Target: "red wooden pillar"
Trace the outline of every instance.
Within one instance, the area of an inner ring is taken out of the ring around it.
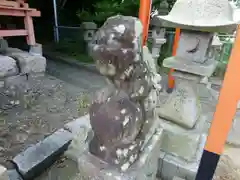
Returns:
[[[175,82],[174,77],[173,78],[172,74],[174,70],[175,69],[170,69],[169,73],[168,74],[168,87],[167,92],[171,93],[173,90]],[[180,35],[180,29],[178,28],[176,28],[174,41],[173,43],[172,56],[175,56],[176,54],[177,49],[178,45],[178,43]]]
[[[27,29],[27,34],[26,38],[28,45],[34,45],[36,44],[35,40],[35,36],[34,31],[33,22],[32,18],[29,14],[29,12],[26,12],[26,14],[24,18],[24,23],[26,31]]]
[[[140,0],[140,1],[139,18],[142,23],[143,27],[142,41],[142,45],[145,45],[147,39],[149,26],[150,15],[151,7],[151,0]]]
[[[201,160],[200,165],[196,179],[197,180],[212,180],[214,174],[221,154],[222,154],[227,136],[232,124],[232,121],[235,115],[236,110],[238,101],[240,97],[240,77],[240,63],[239,58],[240,60],[240,24],[237,29],[237,34],[233,48],[231,54],[225,75],[216,109],[208,136],[203,155]]]
[[[24,21],[25,29],[27,30],[27,34],[26,38],[28,45],[35,45],[36,43],[35,39],[35,35],[33,23],[32,16],[30,16],[29,11],[26,11],[25,14]],[[25,8],[29,8],[28,4],[24,3],[24,0],[18,0],[19,4],[23,6]]]

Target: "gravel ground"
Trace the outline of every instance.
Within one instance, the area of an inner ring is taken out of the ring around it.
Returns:
[[[239,180],[240,178],[240,167],[237,167],[233,162],[231,158],[228,157],[230,156],[223,155],[221,158],[214,176],[213,180]]]
[[[62,127],[66,123],[88,112],[88,99],[92,92],[72,85],[62,81],[54,77],[46,75],[45,77],[30,78],[28,81],[22,80],[26,77],[20,77],[14,81],[9,88],[0,91],[0,158],[0,164],[8,166],[7,160],[9,160],[19,152],[43,139],[56,130]]]

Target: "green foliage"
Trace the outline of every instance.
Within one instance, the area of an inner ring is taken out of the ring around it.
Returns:
[[[137,16],[139,4],[139,1],[133,0],[124,0],[126,1],[118,0],[98,0],[93,6],[94,11],[93,13],[89,11],[86,9],[82,9],[77,12],[77,16],[82,20],[80,21],[94,21],[98,23],[101,23],[105,21],[108,17],[119,14],[129,15],[133,16]]]
[[[93,21],[97,23],[102,23],[109,17],[115,15],[120,14],[128,16],[133,16],[137,17],[138,15],[140,0],[98,0],[92,5],[93,7],[93,12],[89,11],[87,7],[79,10],[77,13],[78,18],[79,17],[81,21]],[[153,0],[152,5],[155,9],[159,7],[160,3],[164,0]],[[169,0],[168,2],[171,8],[171,5],[176,1],[174,0]]]
[[[232,2],[238,7],[240,7],[240,0],[229,0]]]

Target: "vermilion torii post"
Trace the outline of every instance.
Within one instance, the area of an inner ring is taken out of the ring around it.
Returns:
[[[172,55],[173,56],[175,56],[177,51],[178,43],[180,36],[180,29],[178,28],[176,28],[175,32],[175,36],[173,44]],[[173,78],[172,74],[174,70],[175,69],[170,69],[169,73],[168,74],[168,87],[167,92],[171,93],[173,90],[175,82],[174,77]]]
[[[149,26],[151,6],[152,2],[151,0],[140,0],[140,1],[139,18],[142,23],[143,27],[142,41],[142,45],[145,45],[147,39]]]
[[[208,136],[204,151],[202,157],[196,180],[212,180],[214,174],[221,154],[222,154],[227,136],[232,124],[233,119],[236,111],[238,101],[240,98],[240,60],[239,62],[240,56],[240,26],[237,27],[237,33],[234,45],[231,54],[228,64],[219,98],[218,102],[211,126]]]

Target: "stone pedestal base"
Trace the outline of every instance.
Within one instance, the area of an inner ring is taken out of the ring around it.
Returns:
[[[21,51],[23,52],[15,52],[7,53],[7,57],[8,56],[14,59],[15,59],[19,66],[20,70],[20,72],[24,74],[29,73],[27,74],[36,73],[40,73],[45,72],[46,68],[46,58],[42,56],[40,55],[42,54],[31,53],[25,52]],[[37,51],[36,49],[35,51]]]
[[[140,158],[127,170],[124,172],[119,171],[116,167],[110,166],[88,152],[83,153],[78,159],[79,173],[78,178],[77,176],[76,180],[90,179],[95,180],[93,179],[100,180],[155,180],[157,172],[158,166],[158,158],[160,151],[161,140],[162,134],[162,130],[159,129],[152,137],[149,141],[147,145],[145,146],[144,151],[140,154]]]
[[[206,140],[206,136],[204,135],[202,135],[200,141],[200,145],[199,143],[198,149],[195,160],[192,162],[188,162],[184,160],[179,157],[174,156],[166,153],[165,152],[161,152],[160,155],[158,174],[159,178],[165,180],[173,180],[173,179],[175,176],[181,178],[189,180],[195,180],[195,176],[196,176],[201,158]]]
[[[201,142],[201,134],[205,132],[207,128],[206,125],[206,117],[202,116],[197,122],[193,129],[188,130],[177,125],[169,121],[163,120],[164,119],[159,119],[161,125],[163,129],[162,141],[161,148],[162,151],[167,152],[172,155],[180,158],[185,160],[189,162],[193,162],[196,158],[197,154],[197,151]]]

